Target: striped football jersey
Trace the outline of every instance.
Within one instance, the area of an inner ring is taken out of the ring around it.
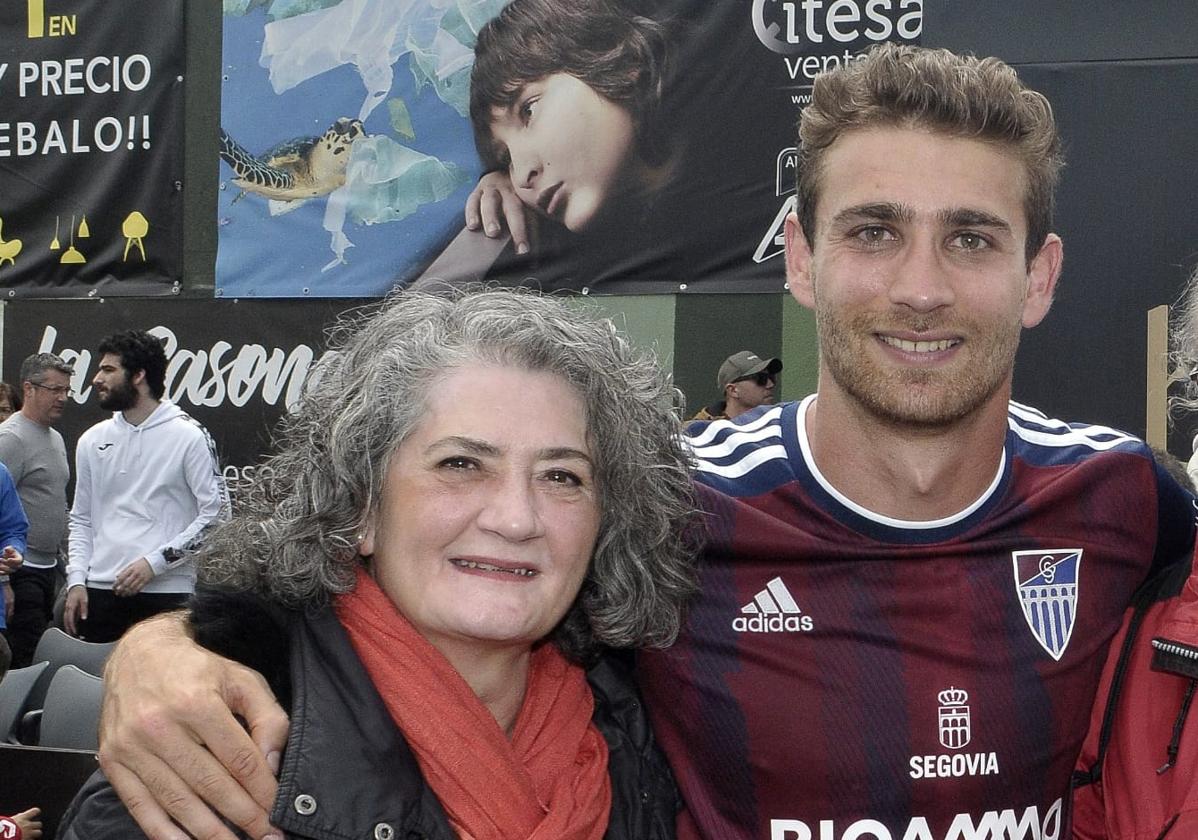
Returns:
[[[680,829],[681,838],[780,840],[1068,839],[1069,784],[1110,640],[1135,590],[1158,568],[1187,559],[1194,540],[1194,500],[1156,465],[1145,443],[1110,428],[1063,423],[1011,402],[1003,457],[984,494],[958,514],[931,522],[902,521],[872,513],[835,490],[814,464],[803,424],[810,398],[802,402],[763,407],[734,419],[692,425],[688,433],[696,456],[701,501],[709,514],[710,541],[700,565],[700,592],[673,648],[641,654],[638,672],[657,735],[668,753],[687,807]]]

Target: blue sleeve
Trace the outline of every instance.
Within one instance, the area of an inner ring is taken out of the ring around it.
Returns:
[[[28,521],[10,474],[6,467],[0,464],[0,549],[10,545],[23,555],[27,552]]]

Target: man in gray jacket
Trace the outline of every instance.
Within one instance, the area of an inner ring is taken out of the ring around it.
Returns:
[[[28,543],[23,565],[12,574],[10,580],[15,603],[6,634],[12,653],[12,667],[30,666],[38,640],[50,622],[57,586],[57,561],[67,530],[67,505],[66,492],[70,471],[63,438],[53,426],[61,417],[71,393],[72,366],[53,353],[40,353],[28,356],[22,363],[19,375],[23,398],[22,408],[0,424],[0,461],[8,468],[29,521]]]

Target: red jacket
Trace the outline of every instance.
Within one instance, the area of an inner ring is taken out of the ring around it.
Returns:
[[[1075,774],[1073,840],[1195,840],[1198,836],[1198,712],[1191,709],[1198,680],[1198,579],[1189,567],[1169,571],[1145,586],[1127,612],[1122,629],[1114,639],[1092,713],[1090,729]]]

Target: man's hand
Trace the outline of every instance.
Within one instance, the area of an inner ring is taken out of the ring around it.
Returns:
[[[481,230],[491,239],[500,235],[505,225],[510,231],[517,253],[524,254],[529,251],[528,209],[516,193],[509,175],[505,172],[494,171],[485,174],[468,197],[465,209],[465,219],[467,228],[474,231]]]
[[[15,594],[10,583],[6,582],[3,586],[4,606],[6,624],[11,619],[14,609],[14,604]]]
[[[114,579],[113,594],[119,597],[128,597],[138,594],[154,576],[153,570],[148,560],[144,557],[139,557],[119,571]]]
[[[23,554],[10,545],[5,547],[0,553],[0,574],[8,574],[17,569],[23,564]]]
[[[141,623],[127,632],[107,662],[104,675],[105,698],[100,720],[100,765],[142,830],[153,840],[185,840],[189,836],[206,840],[235,840],[210,805],[253,838],[282,837],[282,832],[269,826],[268,814],[277,792],[276,774],[289,723],[260,674],[201,648],[186,634],[183,613],[173,613]],[[244,729],[234,715],[247,722]]]
[[[79,636],[80,620],[86,620],[88,616],[88,598],[85,585],[76,585],[69,589],[65,603],[64,612],[64,627],[67,633],[73,636]]]

